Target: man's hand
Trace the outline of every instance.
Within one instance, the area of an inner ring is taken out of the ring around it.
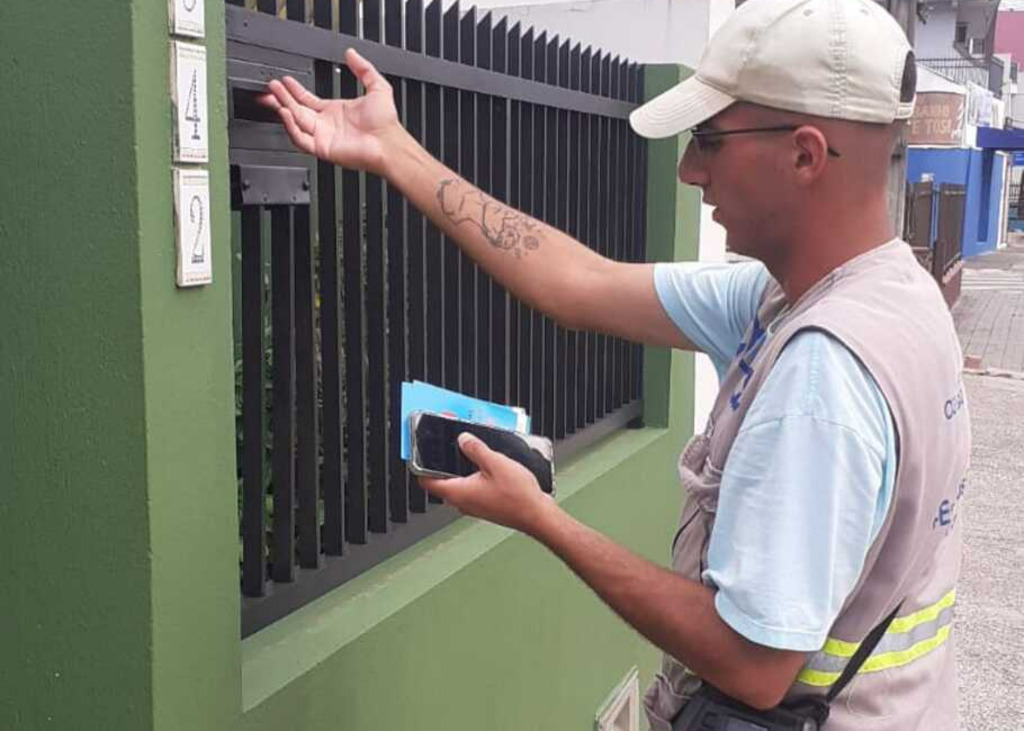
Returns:
[[[519,463],[491,449],[479,439],[465,433],[459,436],[459,449],[481,470],[469,477],[444,479],[420,477],[419,482],[425,490],[443,499],[463,513],[506,526],[533,536],[550,514],[558,511],[558,507],[550,497],[541,490],[534,475]]]
[[[381,175],[391,141],[402,137],[405,133],[398,119],[392,88],[376,68],[354,50],[348,49],[344,61],[366,90],[365,95],[356,99],[338,100],[324,100],[313,94],[291,77],[269,82],[268,93],[260,97],[260,102],[278,113],[292,141],[300,150],[343,167],[366,170]]]

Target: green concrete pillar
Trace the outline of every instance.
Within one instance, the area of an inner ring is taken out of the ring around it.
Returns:
[[[237,546],[230,262],[224,90],[223,6],[215,0],[206,1],[210,91],[211,185],[214,284],[190,291],[175,287],[167,3],[136,0],[120,3],[46,3],[12,0],[0,12],[0,76],[6,81],[0,127],[0,365],[0,550],[5,564],[0,592],[0,729],[223,731],[239,724]]]
[[[700,209],[700,193],[696,188],[678,183],[677,165],[689,140],[688,134],[649,142],[647,202],[647,250],[648,262],[696,260],[698,252]],[[644,386],[644,421],[648,426],[663,427],[680,424],[691,425],[693,418],[693,355],[688,353],[670,353],[669,349],[648,347],[645,351]],[[684,66],[672,65],[648,65],[645,70],[645,100],[649,100],[686,79],[693,72]],[[666,379],[669,384],[669,398],[661,397]],[[649,394],[660,394],[650,399]]]

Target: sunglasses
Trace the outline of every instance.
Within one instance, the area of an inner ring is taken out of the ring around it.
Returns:
[[[698,127],[691,130],[691,135],[696,144],[698,151],[703,152],[713,152],[716,148],[716,143],[723,137],[734,135],[760,133],[791,132],[800,129],[802,125],[787,125],[785,126],[776,126],[722,130],[702,129]],[[840,154],[829,145],[826,150],[830,156],[838,158]]]

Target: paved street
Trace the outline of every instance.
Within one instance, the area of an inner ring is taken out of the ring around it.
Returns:
[[[964,731],[1024,728],[1024,507],[1024,333],[1024,246],[1015,246],[1001,252],[967,262],[963,293],[953,312],[966,354],[981,357],[981,367],[964,375],[972,417],[973,447],[967,497],[964,503],[965,543],[963,571],[957,598],[957,631],[961,726]]]

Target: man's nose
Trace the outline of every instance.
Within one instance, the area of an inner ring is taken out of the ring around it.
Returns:
[[[678,176],[681,183],[698,186],[705,186],[709,181],[707,173],[704,167],[702,157],[697,148],[696,142],[691,138],[679,163],[678,170]]]

